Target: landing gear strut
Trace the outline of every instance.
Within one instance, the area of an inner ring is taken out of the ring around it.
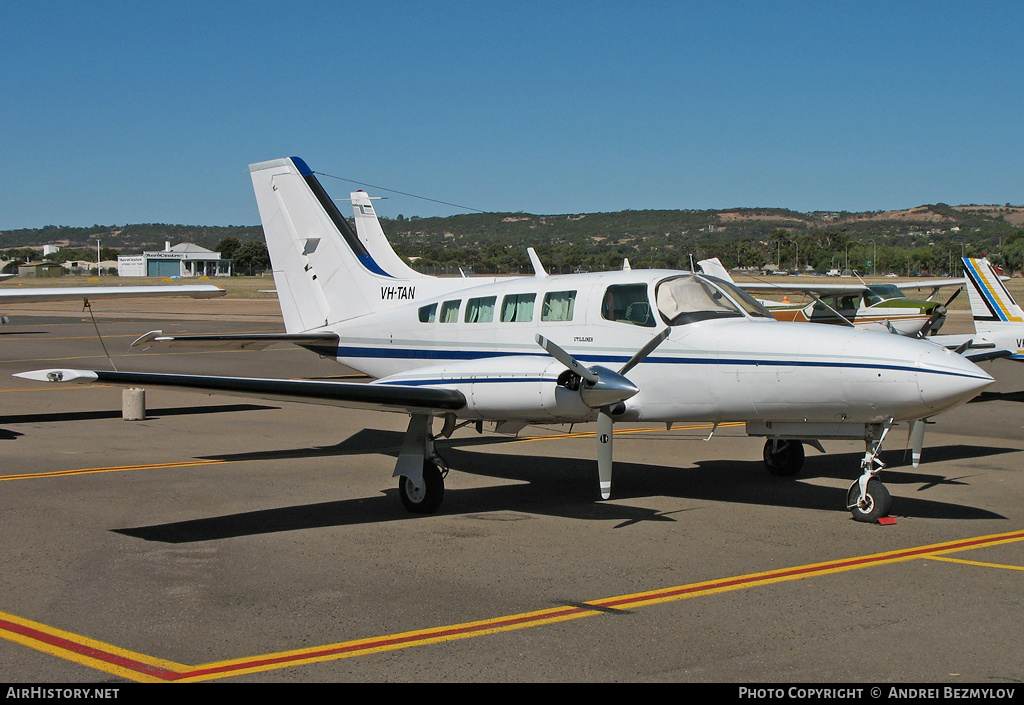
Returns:
[[[878,457],[882,443],[891,425],[886,424],[879,438],[874,444],[870,438],[865,440],[866,446],[865,455],[861,463],[863,474],[851,486],[847,495],[847,507],[851,512],[853,519],[860,522],[872,523],[883,517],[888,516],[892,506],[892,498],[886,487],[876,476],[886,466]]]

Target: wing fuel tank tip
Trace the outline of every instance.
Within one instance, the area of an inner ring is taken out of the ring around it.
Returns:
[[[95,381],[99,378],[95,372],[86,370],[63,369],[53,368],[54,369],[37,370],[20,373],[16,373],[11,376],[32,381],[57,383],[60,382],[73,382],[86,383]]]

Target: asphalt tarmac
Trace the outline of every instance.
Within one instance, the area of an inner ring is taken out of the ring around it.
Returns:
[[[1000,360],[985,366],[999,380],[974,402],[933,420],[919,469],[910,467],[905,426],[894,429],[886,443],[884,481],[894,496],[893,525],[854,523],[844,506],[846,490],[858,474],[863,443],[825,441],[826,455],[809,449],[805,470],[795,478],[774,478],[762,468],[762,440],[744,437],[739,428],[673,428],[618,425],[613,499],[598,501],[593,426],[528,428],[516,439],[463,429],[437,446],[451,467],[445,501],[437,515],[413,516],[402,509],[391,474],[407,418],[401,415],[147,389],[147,419],[123,421],[120,388],[49,386],[10,377],[16,372],[53,366],[331,379],[353,372],[298,348],[243,352],[127,351],[130,340],[150,330],[209,332],[282,331],[274,304],[221,301],[154,304],[96,304],[95,321],[66,304],[7,310],[13,322],[0,328],[0,557],[0,683],[119,683],[143,681],[302,682],[666,682],[862,684],[867,688],[895,683],[1014,684],[1024,676],[1020,631],[1024,618],[1024,415],[1024,365]]]

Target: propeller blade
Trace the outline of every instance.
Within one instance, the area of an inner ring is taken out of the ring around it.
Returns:
[[[601,499],[610,499],[613,459],[612,452],[613,420],[607,409],[603,408],[599,411],[597,419],[598,464]]]
[[[962,287],[957,289],[947,301],[945,305],[947,309],[954,299],[958,296],[962,290]]]
[[[624,375],[644,359],[667,338],[672,328],[666,327],[663,331],[649,341],[636,353],[631,358],[619,371],[619,375]]]
[[[918,467],[921,459],[925,429],[926,424],[923,419],[913,420],[910,429],[910,439],[913,467]]]
[[[934,310],[917,334],[917,338],[924,338],[930,335],[940,319],[944,319],[946,315],[946,308],[940,304]]]
[[[599,378],[597,374],[576,360],[559,346],[538,333],[535,337],[536,342],[543,348],[553,357],[565,366],[572,372],[578,375],[591,384],[596,384]]]

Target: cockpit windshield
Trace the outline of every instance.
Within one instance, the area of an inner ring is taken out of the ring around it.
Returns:
[[[867,305],[874,305],[883,301],[906,298],[906,296],[900,288],[891,284],[873,284],[868,287],[868,291],[864,292],[864,299]]]
[[[751,316],[772,318],[771,314],[747,294],[738,288],[720,280],[708,277],[687,274],[665,279],[656,286],[655,292],[657,307],[663,318],[668,324],[673,326],[717,318],[740,318],[746,314]]]

